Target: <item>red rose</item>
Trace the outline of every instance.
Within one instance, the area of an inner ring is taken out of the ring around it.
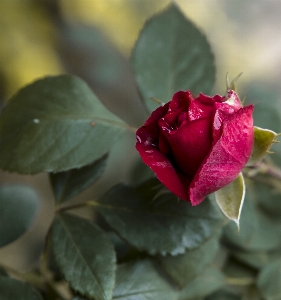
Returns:
[[[136,148],[145,163],[153,170],[160,181],[172,192],[184,200],[191,201],[191,205],[197,205],[209,194],[218,190],[233,181],[241,171],[250,157],[253,145],[253,121],[252,117],[253,105],[242,108],[239,98],[233,90],[229,90],[227,96],[216,95],[212,97],[201,94],[196,98],[190,91],[185,92],[179,91],[174,95],[172,100],[154,111],[144,125],[136,131],[137,141]]]

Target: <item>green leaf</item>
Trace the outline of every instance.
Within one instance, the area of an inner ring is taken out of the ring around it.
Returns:
[[[202,297],[204,297],[212,293],[221,288],[226,284],[224,276],[218,269],[212,266],[210,266],[205,269],[202,273],[188,283],[182,291],[178,300],[185,300],[197,298]]]
[[[79,169],[75,169],[63,172],[55,173],[50,173],[50,179],[52,187],[54,192],[55,198],[57,203],[61,203],[66,201],[70,199],[81,192],[86,189],[100,178],[105,168],[105,165],[108,157],[107,153],[99,159],[95,161],[91,164],[83,167]]]
[[[110,300],[114,284],[115,270],[115,254],[111,243],[107,235],[98,227],[86,219],[82,219],[71,215],[62,214],[57,216],[54,223],[52,233],[53,248],[56,260],[65,278],[73,288],[83,295],[98,300]]]
[[[247,164],[248,165],[252,165],[257,163],[261,160],[262,160],[269,150],[277,135],[274,131],[267,129],[260,128],[255,126],[254,129],[254,144],[252,152],[250,159]]]
[[[0,188],[0,247],[4,246],[14,241],[26,232],[30,227],[33,222],[39,206],[39,201],[38,196],[33,189],[27,186],[13,185],[8,185]]]
[[[269,300],[277,300],[281,299],[281,260],[279,259],[278,261],[274,261],[264,267],[260,273],[257,281],[257,285],[264,299]]]
[[[241,216],[240,229],[240,234],[237,233],[237,229],[235,225],[231,223],[227,225],[224,229],[224,238],[230,243],[244,250],[259,251],[271,250],[275,249],[280,246],[280,236],[275,223],[266,217],[260,214],[257,209],[249,198],[249,193],[248,193],[244,202],[244,205]]]
[[[183,253],[186,249],[190,250],[200,246],[203,243],[217,233],[218,229],[223,225],[223,221],[220,215],[208,199],[198,206],[194,207],[188,202],[178,200],[177,197],[170,193],[161,194],[157,197],[158,192],[162,185],[158,183],[158,187],[153,181],[144,184],[137,188],[119,184],[112,188],[102,197],[96,203],[96,209],[104,218],[110,227],[131,245],[140,250],[144,250],[152,254],[164,254],[168,253],[175,254]]]
[[[218,291],[209,296],[204,299],[207,300],[242,300],[241,296],[234,293],[228,292],[230,291],[226,291],[220,290],[222,291]]]
[[[238,232],[239,230],[239,222],[245,196],[245,184],[244,179],[242,173],[240,173],[236,179],[216,192],[215,191],[215,195],[216,201],[221,210],[225,215],[228,218],[236,223],[238,227]]]
[[[176,282],[178,286],[183,287],[191,280],[203,271],[203,270],[213,259],[218,249],[218,236],[215,237],[206,242],[206,243],[195,249],[176,256],[169,255],[164,257],[159,257],[160,265],[164,268],[166,273]]]
[[[190,90],[195,94],[202,92],[208,94],[211,92],[215,79],[215,71],[214,58],[209,44],[206,38],[196,26],[189,20],[183,14],[175,4],[171,4],[167,9],[151,18],[144,26],[137,41],[132,54],[132,64],[139,90],[149,111],[152,111],[158,107],[160,103],[153,102],[150,98],[157,98],[162,102],[166,102],[171,100],[174,93],[180,90]]]
[[[39,293],[26,283],[10,278],[6,277],[5,277],[0,277],[0,299],[3,300],[42,300],[42,298]]]
[[[58,172],[81,167],[96,160],[109,151],[116,136],[126,128],[125,124],[117,117],[111,113],[103,106],[85,83],[77,77],[66,75],[48,77],[37,81],[20,90],[7,104],[0,118],[0,167],[6,170],[32,174],[43,171]]]
[[[171,286],[159,272],[153,262],[149,260],[139,260],[119,265],[117,269],[116,276],[116,283],[113,294],[113,299],[128,300],[151,300],[149,299],[158,300],[176,300],[178,295],[177,291]]]
[[[251,196],[253,200],[257,201],[258,205],[270,215],[272,219],[280,220],[281,212],[281,203],[280,199],[281,195],[280,191],[265,182],[257,181],[253,181],[249,187],[249,191]]]

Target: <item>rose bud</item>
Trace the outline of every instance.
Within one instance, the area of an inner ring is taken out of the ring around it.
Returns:
[[[196,205],[203,201],[207,195],[220,189],[234,180],[245,166],[251,155],[253,144],[253,105],[242,107],[239,97],[233,90],[229,90],[226,96],[215,95],[211,97],[201,93],[197,98],[189,91],[180,91],[175,94],[172,100],[154,111],[143,126],[136,131],[137,139],[136,148],[144,162],[153,170],[160,181],[172,192],[183,200],[190,201],[192,205]]]

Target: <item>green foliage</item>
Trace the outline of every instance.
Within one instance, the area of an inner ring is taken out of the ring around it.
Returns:
[[[28,284],[11,278],[5,277],[0,277],[0,299],[3,300],[14,300],[18,299],[23,300],[42,300],[42,298],[39,293],[35,290]]]
[[[179,90],[190,90],[195,94],[202,92],[207,94],[211,92],[215,79],[215,73],[214,58],[210,47],[206,38],[194,24],[186,18],[180,10],[175,4],[171,4],[165,11],[152,17],[145,25],[140,34],[132,54],[132,64],[139,90],[149,111],[156,109],[160,105],[150,99],[156,98],[163,102],[170,101],[174,93]]]
[[[177,300],[187,300],[206,296],[219,289],[226,284],[224,276],[220,270],[213,266],[212,266],[205,268],[204,271],[188,283],[181,292],[180,296]]]
[[[20,90],[9,102],[3,111],[0,120],[0,167],[5,170],[34,174],[43,171],[58,172],[81,167],[96,160],[109,151],[117,135],[126,128],[125,124],[117,117],[106,109],[82,80],[76,77],[68,75],[62,75],[55,77],[48,77],[37,81]]]
[[[178,286],[183,287],[190,281],[202,272],[206,266],[212,262],[216,253],[218,249],[218,236],[216,236],[207,241],[206,243],[195,249],[190,251],[187,251],[183,254],[175,256],[168,255],[164,257],[159,256],[158,260],[160,264],[165,271],[173,280]]]
[[[216,234],[219,228],[223,225],[223,221],[213,205],[207,199],[200,205],[196,207],[192,207],[190,203],[178,200],[171,192],[157,196],[157,187],[153,181],[135,188],[123,184],[119,184],[111,189],[102,197],[98,201],[97,211],[102,215],[110,227],[115,231],[130,244],[140,250],[144,250],[152,254],[160,253],[163,254],[170,253],[174,255],[182,253],[187,249],[191,250],[197,247]]]
[[[113,184],[106,177],[100,188],[106,192],[97,199],[90,199],[66,206],[65,202],[78,195],[99,179],[103,173],[108,158],[115,140],[124,132],[135,130],[105,108],[84,81],[74,76],[63,75],[41,79],[20,90],[8,103],[0,118],[0,168],[30,175],[42,171],[49,172],[55,200],[55,217],[46,238],[46,244],[39,267],[26,274],[0,265],[0,299],[45,300],[61,299],[74,300],[182,300],[259,299],[261,294],[264,299],[274,300],[281,298],[281,266],[280,257],[281,241],[280,170],[276,168],[267,174],[265,170],[252,165],[244,169],[247,191],[243,208],[245,187],[242,173],[235,180],[195,207],[179,199],[164,188],[149,168],[138,159],[134,165],[129,167],[128,183]],[[149,98],[154,97],[163,102],[169,101],[175,91],[189,89],[196,94],[200,92],[210,93],[215,79],[214,58],[206,37],[183,14],[175,4],[171,4],[167,9],[152,17],[145,25],[133,50],[132,63],[140,93],[149,112],[158,106]],[[22,235],[30,227],[38,208],[38,198],[34,191],[28,187],[15,185],[0,187],[0,246],[7,245]],[[255,127],[255,143],[250,163],[254,164],[262,159],[278,135],[273,131]],[[255,105],[256,125],[280,131],[280,116],[271,102],[264,106]],[[119,90],[119,67],[109,59],[105,69],[101,61],[93,80],[97,86],[102,78],[105,87],[114,81],[115,91]],[[144,112],[133,105],[137,97],[131,103],[134,109],[127,109],[128,120],[138,123]],[[79,207],[90,208],[86,213],[92,220],[64,213]],[[240,235],[233,221],[223,228],[225,219],[217,208],[214,197],[223,213],[238,224],[241,213]],[[119,140],[118,151],[125,162],[123,140]],[[122,114],[121,104],[116,99],[122,97],[117,95],[112,100],[119,108],[114,111]],[[106,43],[99,36],[96,41],[101,49]],[[130,143],[125,153],[134,152],[134,143]],[[119,180],[119,169],[114,164],[116,175],[115,182]],[[118,95],[132,94],[127,83],[125,92]],[[238,76],[227,86],[233,89]],[[14,275],[27,282],[18,281],[9,277]],[[81,40],[88,42],[89,30]],[[80,27],[76,39],[81,38]],[[274,165],[267,164],[268,169]]]
[[[233,224],[229,224],[225,227],[224,232],[225,232],[224,236],[227,241],[228,242],[244,250],[252,250],[256,251],[271,250],[275,249],[280,246],[280,235],[278,231],[273,229],[275,226],[273,222],[265,216],[261,215],[258,211],[254,204],[246,197],[244,205],[241,216],[240,229],[240,235],[237,234],[237,229]]]
[[[26,186],[16,185],[8,185],[0,188],[0,248],[14,241],[21,236],[28,230],[32,223],[34,219],[39,206],[39,201],[38,196],[33,189]]]
[[[54,252],[56,259],[61,271],[67,280],[75,290],[79,291],[81,294],[97,300],[110,300],[111,298],[115,275],[115,256],[112,245],[108,237],[104,234],[102,230],[89,221],[74,216],[63,214],[59,214],[55,220],[52,231],[52,239]]]
[[[177,291],[172,285],[168,283],[164,275],[160,273],[157,267],[153,261],[147,260],[138,260],[140,261],[131,262],[119,265],[117,269],[116,276],[116,283],[113,295],[113,299],[132,300],[139,300],[137,299],[148,300],[152,299],[159,300],[176,300],[178,295]]]
[[[274,261],[270,263],[264,267],[259,275],[257,283],[259,289],[264,299],[269,300],[279,300],[281,297],[281,260],[279,259],[278,261]]]
[[[91,164],[83,167],[79,169],[75,169],[63,172],[53,173],[50,174],[50,179],[52,186],[55,198],[57,203],[62,203],[70,199],[81,192],[86,189],[95,182],[97,181],[102,174],[104,170],[108,155],[106,154],[99,159],[95,161]]]

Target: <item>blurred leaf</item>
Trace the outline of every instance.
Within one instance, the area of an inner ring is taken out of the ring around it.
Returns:
[[[272,254],[269,252],[253,252],[246,251],[248,252],[243,251],[239,251],[236,249],[234,249],[231,253],[231,255],[235,257],[235,259],[236,259],[249,266],[255,269],[259,269],[263,267],[264,265],[268,263],[273,259],[274,255],[270,255]],[[277,249],[278,253],[279,255],[279,251]]]
[[[176,282],[178,286],[183,287],[191,280],[196,276],[201,273],[206,266],[211,263],[218,249],[218,236],[215,236],[205,243],[198,248],[195,249],[176,256],[171,256],[159,257],[159,261],[161,265],[165,270],[168,275]]]
[[[130,176],[130,183],[133,184],[140,184],[152,178],[155,178],[155,173],[145,164],[144,164],[142,160],[138,157],[137,161],[134,163],[131,169]]]
[[[252,186],[251,187],[251,194],[252,198],[256,200],[259,206],[268,213],[269,213],[272,219],[274,218],[278,220],[280,219],[281,213],[281,194],[279,190],[276,190],[271,186],[264,182],[258,182],[254,181]]]
[[[211,266],[209,267],[208,267],[200,274],[195,278],[188,283],[181,292],[178,300],[185,300],[197,298],[206,296],[221,288],[226,284],[224,276],[218,269],[212,266]]]
[[[8,274],[4,268],[0,266],[0,276],[8,277]]]
[[[6,277],[0,277],[0,299],[3,300],[42,300],[42,298],[39,293],[28,284],[17,280]]]
[[[104,218],[111,228],[130,244],[140,250],[144,250],[152,254],[158,253],[163,254],[170,253],[174,255],[182,253],[187,249],[191,250],[199,246],[214,235],[223,224],[223,221],[216,209],[207,199],[201,204],[193,208],[190,203],[178,200],[177,197],[170,193],[163,194],[156,198],[159,187],[154,185],[149,188],[146,183],[138,188],[134,188],[123,184],[119,184],[110,189],[107,193],[98,200],[96,209]]]
[[[100,158],[89,165],[83,167],[79,169],[75,169],[63,172],[55,173],[50,173],[50,178],[55,197],[57,203],[61,203],[66,201],[78,194],[87,188],[99,179],[105,169],[105,165],[108,157],[107,153]]]
[[[257,276],[257,271],[247,265],[243,264],[243,263],[238,261],[232,257],[230,257],[227,262],[223,269],[224,274],[229,277],[234,278],[241,278],[252,279]]]
[[[237,229],[235,225],[231,223],[227,225],[224,229],[224,236],[226,241],[236,246],[245,250],[259,251],[270,250],[277,248],[281,244],[280,235],[278,230],[273,222],[264,216],[259,213],[252,202],[251,202],[246,193],[246,197],[244,205],[241,216],[240,229],[240,234],[237,233]]]
[[[151,100],[151,98],[157,98],[162,102],[166,102],[171,100],[174,93],[179,90],[190,90],[195,94],[202,92],[208,94],[212,89],[215,79],[215,71],[214,58],[210,46],[206,38],[194,24],[186,18],[180,10],[175,4],[171,4],[167,9],[151,18],[144,26],[137,41],[132,54],[132,63],[137,82],[140,92],[149,111],[156,109],[159,105]]]
[[[225,186],[219,190],[215,192],[216,201],[221,210],[225,215],[228,218],[236,223],[238,227],[238,232],[239,230],[239,222],[245,196],[245,184],[244,179],[242,173],[240,173],[236,179],[229,184]]]
[[[221,290],[223,291],[218,291],[209,296],[204,299],[206,300],[242,300],[242,297],[238,295],[236,295],[230,292]]]
[[[261,271],[258,278],[257,285],[264,299],[269,300],[280,300],[281,298],[281,260],[277,260],[279,261],[274,261],[265,266]]]
[[[255,126],[254,129],[254,144],[250,160],[248,161],[247,165],[252,165],[257,163],[266,155],[272,144],[277,135],[276,133],[270,130],[261,128]]]
[[[41,171],[58,172],[86,165],[96,160],[108,152],[118,134],[125,129],[125,124],[117,117],[111,113],[103,106],[85,83],[77,77],[65,75],[54,77],[48,77],[37,81],[20,90],[10,101],[3,111],[0,120],[0,167],[6,170],[22,173],[36,173]]]
[[[136,89],[135,81],[128,59],[123,57],[101,30],[92,26],[87,25],[84,23],[79,24],[72,22],[68,22],[60,26],[60,34],[58,40],[59,53],[63,63],[68,73],[77,75],[85,80],[98,97],[109,109],[128,123],[138,127],[143,124],[147,116]],[[119,19],[120,23],[120,17],[115,16]]]
[[[111,243],[107,235],[95,225],[88,220],[69,215],[58,215],[54,222],[52,234],[53,247],[56,260],[65,278],[73,288],[83,295],[98,300],[110,300],[112,295],[112,290],[114,285],[115,269],[115,254]]]
[[[113,294],[113,299],[132,300],[151,300],[149,299],[158,300],[176,300],[178,295],[177,291],[165,280],[165,277],[162,277],[157,270],[154,264],[149,260],[139,260],[119,265],[117,269],[116,276],[116,283]]]
[[[27,186],[8,185],[0,188],[0,247],[4,246],[14,241],[26,232],[30,227],[34,219],[39,206],[39,201],[38,196],[33,189]]]

